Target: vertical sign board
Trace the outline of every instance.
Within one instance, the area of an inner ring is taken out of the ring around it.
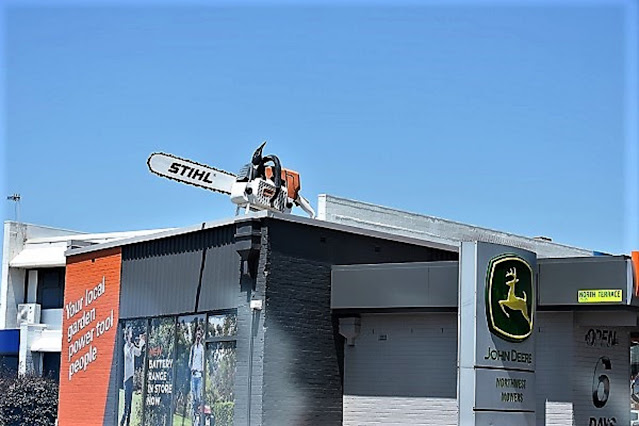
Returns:
[[[115,248],[98,252],[82,254],[67,258],[65,292],[63,314],[63,335],[60,367],[58,420],[60,426],[71,426],[102,425],[104,420],[113,359],[119,310],[121,255],[120,248]]]
[[[534,326],[536,306],[536,255],[528,251],[500,245],[480,242],[463,242],[461,248],[459,286],[458,398],[459,402],[459,425],[535,425],[535,331]]]
[[[628,329],[621,327],[599,326],[581,326],[574,329],[575,361],[571,367],[574,372],[574,394],[573,399],[575,424],[587,426],[617,426],[630,424],[628,390],[630,370],[628,363],[630,346]]]

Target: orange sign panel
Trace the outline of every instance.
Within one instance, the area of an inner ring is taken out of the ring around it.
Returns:
[[[639,251],[633,251],[631,254],[633,264],[634,268],[634,284],[635,296],[639,297]]]
[[[121,253],[120,248],[73,256],[67,259],[63,316],[63,336],[60,369],[60,385],[58,417],[60,426],[79,426],[103,424],[114,351],[116,343],[119,308]]]

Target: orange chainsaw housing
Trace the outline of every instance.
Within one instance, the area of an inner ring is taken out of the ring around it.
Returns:
[[[283,168],[281,172],[281,178],[283,182],[287,188],[288,193],[288,197],[294,200],[297,199],[298,193],[301,188],[299,173],[295,171],[288,169]],[[266,178],[272,180],[273,176],[273,167],[266,167],[265,172]]]

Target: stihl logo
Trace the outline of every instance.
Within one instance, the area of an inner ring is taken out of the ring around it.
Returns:
[[[175,162],[173,162],[169,167],[168,172],[174,174],[181,176],[184,176],[204,182],[209,183],[213,183],[210,179],[211,172]]]

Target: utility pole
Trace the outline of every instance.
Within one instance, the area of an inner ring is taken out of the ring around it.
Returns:
[[[15,202],[14,207],[14,220],[19,223],[19,206],[21,198],[20,194],[18,193],[14,193],[14,194],[7,196],[7,200]]]

